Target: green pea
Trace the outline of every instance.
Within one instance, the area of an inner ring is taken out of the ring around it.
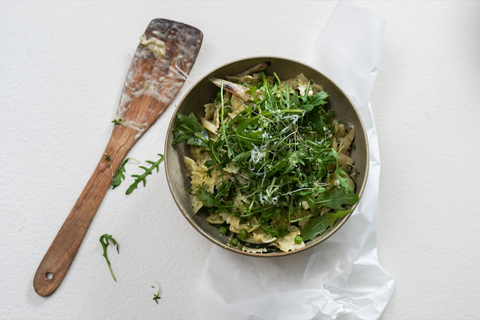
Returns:
[[[294,242],[298,244],[301,244],[303,240],[301,236],[297,236],[294,238]]]
[[[249,234],[247,230],[243,229],[241,229],[238,235],[241,239],[245,239],[248,238]]]
[[[220,227],[219,230],[220,234],[224,235],[228,232],[228,228],[224,226]]]
[[[233,238],[232,240],[231,238],[230,244],[235,247],[239,244],[238,243],[237,239]]]

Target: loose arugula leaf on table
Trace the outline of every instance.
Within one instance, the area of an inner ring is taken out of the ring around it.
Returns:
[[[159,165],[163,160],[165,155],[159,154],[160,158],[159,160],[155,162],[148,160],[146,162],[152,165],[148,168],[144,166],[138,166],[142,169],[146,171],[143,174],[139,175],[132,175],[132,177],[136,178],[134,182],[129,187],[126,191],[127,195],[137,188],[139,183],[142,182],[145,188],[146,184],[146,179],[147,175],[152,174],[153,170],[156,168],[158,173],[159,169]]]
[[[158,300],[161,299],[160,294],[161,289],[159,284],[156,280],[156,282],[158,286],[158,290],[156,294],[152,294],[154,295],[153,299],[158,305]],[[152,288],[155,288],[153,285]]]
[[[337,219],[345,216],[353,210],[345,210],[339,211],[329,213],[311,218],[309,224],[305,228],[302,233],[302,237],[304,241],[310,240],[314,240],[317,236],[324,233],[328,227],[332,227]]]
[[[110,244],[109,241],[111,241],[112,245],[117,247],[117,253],[119,253],[119,247],[117,242],[111,235],[105,234],[101,236],[99,240],[102,246],[103,250],[103,255],[105,258],[109,269],[113,279],[116,281],[116,279],[112,270],[110,262],[108,256],[107,252],[107,248]]]
[[[114,189],[120,185],[123,179],[124,181],[125,177],[125,173],[126,171],[125,166],[128,161],[133,158],[128,158],[124,160],[124,161],[121,165],[117,171],[118,172],[114,175],[113,175],[111,184],[112,188],[113,189]]]

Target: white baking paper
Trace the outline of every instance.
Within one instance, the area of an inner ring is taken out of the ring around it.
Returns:
[[[274,320],[289,319],[378,319],[393,294],[395,280],[380,267],[377,257],[377,236],[379,209],[378,198],[380,171],[380,161],[377,136],[370,104],[370,95],[378,68],[385,23],[384,19],[353,2],[340,0],[315,44],[310,64],[336,82],[351,98],[359,110],[367,131],[370,147],[370,171],[364,194],[356,210],[344,226],[326,241],[307,251],[283,258],[256,258],[239,255],[214,246],[206,263],[199,287],[201,307],[206,319],[270,319]]]

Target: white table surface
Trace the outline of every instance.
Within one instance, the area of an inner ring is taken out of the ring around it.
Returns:
[[[189,78],[172,105],[204,74],[218,65],[246,56],[273,55],[306,61],[317,37],[337,2],[216,1],[204,2],[22,2],[0,2],[0,284],[0,319],[202,319],[197,287],[212,245],[193,230],[180,213],[169,193],[163,168],[148,178],[146,188],[140,187],[127,197],[124,192],[128,183],[108,192],[63,283],[52,296],[43,299],[34,292],[32,282],[37,267],[101,157],[109,137],[122,86],[139,37],[153,18],[165,18],[184,22],[204,31],[204,44]],[[396,290],[381,319],[480,319],[480,272],[478,185],[480,118],[480,1],[405,2],[397,1],[358,1],[361,5],[385,17],[386,25],[381,63],[372,95],[372,105],[379,137],[382,166],[378,252],[380,263],[396,280]],[[130,152],[130,156],[143,160],[155,160],[163,151],[167,125],[174,108],[171,106]],[[112,234],[120,244],[120,254],[108,251],[117,282],[110,277],[98,238],[105,233]],[[158,305],[152,300],[157,280],[163,293]],[[136,164],[126,168],[129,174],[138,173]]]

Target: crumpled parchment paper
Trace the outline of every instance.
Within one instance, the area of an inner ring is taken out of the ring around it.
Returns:
[[[368,181],[362,198],[356,210],[344,226],[326,241],[309,250],[288,257],[276,258],[252,258],[236,254],[214,246],[206,263],[205,270],[199,285],[200,304],[206,319],[270,319],[274,320],[289,319],[378,319],[392,296],[395,285],[394,279],[382,269],[377,260],[377,235],[379,211],[378,198],[380,171],[380,161],[377,136],[370,103],[370,96],[379,63],[385,20],[354,2],[340,0],[316,42],[309,63],[337,83],[351,98],[359,110],[366,128],[370,147],[370,168]]]

